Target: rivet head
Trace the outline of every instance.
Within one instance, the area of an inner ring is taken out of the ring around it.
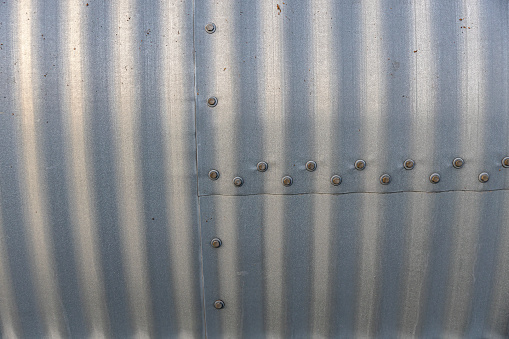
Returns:
[[[267,162],[259,162],[257,165],[257,169],[259,172],[263,172],[267,171],[268,167],[268,166]]]
[[[288,176],[284,176],[282,179],[282,184],[287,187],[292,185],[293,181],[292,177]]]
[[[217,180],[219,177],[219,172],[216,170],[210,170],[208,174],[208,175],[211,180]]]
[[[439,183],[440,179],[440,175],[438,173],[434,173],[432,174],[431,174],[429,179],[431,183],[435,184]]]
[[[504,157],[502,160],[502,166],[506,168],[509,168],[509,157]]]
[[[388,185],[390,183],[391,179],[390,175],[388,174],[385,174],[381,175],[380,179],[380,183],[384,185]]]
[[[333,175],[331,178],[331,184],[335,186],[337,186],[341,184],[342,180],[342,178],[338,175]]]
[[[363,160],[357,160],[355,163],[355,168],[358,170],[363,170],[366,166],[366,162]]]
[[[240,177],[235,177],[233,180],[233,184],[237,187],[238,187],[242,186],[244,182],[242,178]]]
[[[414,160],[410,159],[406,159],[408,160],[405,160],[403,165],[406,170],[412,170],[414,168],[415,164]]]
[[[314,161],[308,161],[306,164],[306,170],[311,171],[309,172],[315,171],[317,167],[317,163]]]
[[[216,97],[210,97],[209,99],[208,97],[207,103],[209,107],[213,107],[217,106],[218,100]]]
[[[213,238],[211,241],[211,246],[215,248],[218,248],[222,245],[222,241],[218,238]]]
[[[480,174],[478,178],[481,183],[485,183],[488,182],[489,178],[489,174],[485,172],[484,172]]]
[[[224,301],[220,300],[216,300],[214,303],[214,307],[217,309],[221,309],[225,307],[225,305]]]
[[[453,167],[458,169],[462,167],[464,165],[464,161],[463,159],[458,157],[454,159],[452,165],[453,163]]]
[[[205,26],[205,31],[210,34],[214,33],[216,30],[216,25],[213,23],[207,23]]]

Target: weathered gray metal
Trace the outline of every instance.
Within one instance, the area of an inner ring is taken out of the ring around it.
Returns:
[[[129,0],[95,1],[20,0],[0,2],[0,325],[1,337],[389,337],[508,337],[509,309],[509,63],[509,3],[505,0],[261,1],[177,1]]]
[[[164,336],[201,337],[205,331],[201,304],[200,243],[196,187],[195,106],[193,46],[193,3],[186,1],[142,1],[132,0],[92,1],[23,0],[0,2],[0,127],[1,131],[0,172],[1,217],[0,222],[0,316],[2,337],[91,337]]]

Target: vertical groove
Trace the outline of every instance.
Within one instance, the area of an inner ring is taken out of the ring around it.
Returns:
[[[82,33],[87,26],[83,19],[83,4],[79,3],[69,2],[67,6],[63,6],[61,15],[64,20],[64,32],[61,37],[64,48],[64,95],[61,99],[65,121],[65,133],[71,147],[67,155],[67,167],[69,182],[70,209],[71,211],[76,249],[77,264],[80,276],[80,287],[84,302],[84,307],[89,323],[90,335],[94,337],[107,337],[109,325],[101,267],[101,263],[97,241],[97,218],[95,214],[93,197],[95,193],[93,189],[90,166],[92,159],[90,149],[88,133],[89,128],[88,119],[90,109],[86,103],[88,98],[88,86],[85,80],[89,78],[88,70],[84,55],[88,49],[86,34]]]
[[[19,77],[17,90],[19,100],[18,105],[21,118],[21,147],[20,151],[24,169],[24,179],[20,182],[23,195],[25,224],[28,229],[28,238],[32,259],[32,269],[38,297],[38,307],[43,315],[46,335],[50,337],[65,336],[60,299],[55,278],[54,259],[51,252],[52,242],[49,236],[48,214],[45,188],[46,186],[40,148],[40,138],[37,129],[38,115],[40,111],[37,103],[39,91],[39,85],[34,77],[39,71],[36,57],[37,45],[33,39],[38,29],[37,25],[39,21],[36,15],[38,6],[38,2],[30,0],[22,0],[17,3],[17,17],[16,68]]]
[[[229,124],[225,126],[214,126],[215,138],[214,142],[215,150],[214,158],[221,157],[228,165],[222,172],[220,180],[231,192],[242,188],[233,186],[233,177],[240,176],[241,166],[238,159],[242,151],[238,137],[238,130],[241,123],[240,116],[240,105],[242,97],[238,90],[240,84],[238,75],[241,71],[240,63],[241,53],[237,46],[241,45],[239,41],[237,14],[240,9],[240,3],[219,2],[213,5],[210,12],[211,18],[221,18],[217,23],[217,32],[213,34],[212,60],[210,70],[215,75],[210,87],[211,93],[206,93],[204,100],[210,96],[218,97],[218,107],[212,108],[213,114],[220,114]],[[218,251],[218,270],[219,288],[215,299],[222,299],[227,306],[220,313],[221,331],[225,337],[240,338],[243,330],[243,322],[242,305],[235,301],[242,299],[242,291],[237,274],[239,266],[238,258],[241,250],[238,246],[240,228],[235,226],[235,223],[228,223],[228,228],[221,224],[222,234],[225,241],[224,248],[228,247],[228,251]],[[218,201],[215,210],[215,219],[239,220],[237,213],[239,201],[237,200],[231,205],[225,201]],[[232,138],[224,138],[225,134]],[[222,277],[232,277],[226,280]],[[229,152],[223,153],[228,148]]]
[[[22,329],[20,326],[18,309],[13,291],[12,279],[9,270],[9,266],[8,253],[5,245],[6,240],[3,229],[6,225],[0,208],[0,301],[0,314],[1,328],[0,332],[4,338],[17,338],[22,336]],[[0,202],[2,201],[0,196]]]
[[[201,219],[202,212],[201,209],[201,201],[199,193],[199,175],[198,152],[198,132],[197,125],[198,92],[197,71],[196,38],[196,1],[192,0],[192,14],[193,18],[192,22],[193,50],[192,49],[193,57],[193,89],[194,132],[195,172],[195,179],[197,210],[197,217],[195,223],[198,223],[199,256],[199,268],[200,290],[201,302],[202,324],[202,337],[208,339],[207,327],[206,304],[205,284],[204,275],[203,244],[203,233]]]
[[[336,145],[331,141],[335,140],[335,134],[340,132],[335,130],[338,105],[338,98],[341,94],[341,87],[339,89],[337,72],[331,72],[341,60],[334,53],[338,48],[333,38],[337,28],[335,24],[336,9],[333,2],[326,0],[309,1],[308,7],[313,9],[311,19],[312,37],[310,43],[314,85],[312,98],[309,109],[315,120],[315,126],[312,134],[315,144],[311,152],[314,161],[318,164],[317,170],[311,174],[315,179],[315,190],[319,192],[321,181],[327,182],[333,174],[338,174],[333,166],[335,156],[337,156]],[[334,279],[333,275],[335,271],[331,269],[333,238],[333,227],[337,225],[332,218],[333,199],[324,199],[320,196],[313,196],[312,201],[312,207],[313,247],[311,265],[312,265],[310,334],[326,337],[330,336],[331,321],[333,305],[330,297]]]
[[[282,85],[284,81],[283,76],[283,21],[278,13],[276,1],[263,1],[260,12],[264,14],[263,20],[264,32],[262,40],[265,47],[263,57],[263,72],[266,76],[260,79],[258,90],[262,95],[263,100],[260,104],[263,111],[273,113],[263,115],[263,130],[264,150],[266,161],[270,164],[265,184],[267,188],[271,181],[276,185],[281,185],[281,178],[286,174],[285,139],[285,115]],[[284,336],[285,317],[283,280],[284,276],[283,250],[284,246],[284,229],[285,219],[283,211],[284,207],[284,199],[264,199],[263,210],[263,242],[264,294],[264,301],[266,313],[264,319],[264,332],[268,338],[278,338]]]
[[[419,337],[422,324],[423,306],[426,299],[426,277],[430,274],[429,265],[430,238],[432,227],[429,216],[432,212],[433,199],[427,197],[423,200],[420,196],[412,195],[409,202],[410,210],[408,221],[409,228],[406,238],[406,250],[408,254],[405,263],[405,277],[402,306],[400,316],[403,335],[409,335],[413,337]],[[435,71],[432,57],[435,50],[432,39],[431,30],[432,25],[431,12],[431,4],[429,0],[413,2],[414,26],[414,45],[409,47],[414,51],[415,79],[414,109],[412,113],[412,130],[415,136],[415,140],[422,140],[431,135],[432,124],[427,121],[433,121],[435,112],[433,96],[433,90],[436,86]],[[426,168],[423,162],[430,157],[433,149],[432,143],[426,145],[413,141],[411,145],[412,156],[416,162],[416,167],[411,174],[415,176],[414,187],[418,185],[420,181],[428,181],[427,177],[431,174],[419,168]]]
[[[114,139],[116,152],[116,180],[120,229],[123,249],[123,263],[126,276],[127,288],[134,333],[138,337],[150,337],[152,332],[151,303],[149,297],[149,285],[147,277],[147,264],[142,204],[142,196],[141,169],[139,163],[139,127],[142,111],[139,102],[139,85],[137,49],[135,29],[138,23],[136,12],[138,9],[136,0],[121,0],[112,5],[113,33],[114,48],[112,48],[114,64],[112,84],[112,95],[114,99],[113,116]]]
[[[360,83],[360,102],[361,128],[363,135],[371,136],[363,139],[362,148],[362,156],[367,162],[366,169],[356,174],[362,178],[362,187],[368,187],[369,183],[367,177],[368,171],[381,171],[379,164],[374,161],[378,153],[377,146],[382,136],[380,131],[383,123],[384,106],[383,79],[381,72],[380,58],[382,34],[380,29],[381,11],[378,2],[363,1],[361,12],[362,36],[359,47],[362,60],[359,71]],[[371,195],[363,199],[361,210],[360,251],[361,255],[359,259],[357,277],[358,281],[356,319],[356,334],[362,337],[375,336],[378,326],[377,321],[379,300],[377,290],[378,278],[380,272],[378,250],[379,233],[382,226],[380,210],[382,208],[381,195]]]
[[[416,162],[416,168],[412,170],[414,178],[412,182],[412,187],[418,187],[420,181],[428,180],[427,176],[431,174],[420,168],[426,168],[423,163],[431,154],[433,145],[426,145],[420,144],[413,140],[422,140],[431,134],[432,125],[427,122],[434,119],[434,100],[427,100],[435,86],[435,81],[432,56],[435,49],[433,45],[431,31],[432,26],[430,1],[423,0],[412,2],[412,10],[414,17],[414,34],[413,45],[409,47],[414,55],[415,72],[412,76],[415,91],[412,95],[413,104],[411,129],[416,137],[411,139],[410,152],[411,156]],[[406,236],[406,249],[405,272],[402,302],[400,314],[400,320],[402,336],[420,337],[421,333],[424,305],[427,297],[426,290],[426,277],[430,274],[429,267],[429,256],[432,226],[429,216],[432,212],[433,199],[427,197],[423,198],[417,195],[411,195],[409,201],[410,210],[408,217],[408,230]]]
[[[473,274],[478,248],[478,233],[482,223],[482,197],[479,193],[473,196],[458,200],[455,209],[455,217],[452,226],[452,251],[450,261],[449,277],[444,328],[446,335],[453,335],[464,336],[470,316],[472,304],[474,278]],[[480,13],[480,2],[476,0],[464,0],[462,12],[465,14],[461,24],[466,27],[470,27],[474,29],[462,29],[466,37],[465,56],[461,65],[462,71],[466,71],[466,77],[462,77],[464,82],[458,85],[465,88],[466,95],[462,101],[462,112],[475,119],[462,122],[463,126],[470,127],[462,135],[478,138],[479,142],[471,151],[473,157],[483,159],[484,131],[485,104],[483,100],[487,94],[483,93],[485,80],[481,44],[481,33],[482,25]],[[476,180],[475,176],[469,180]],[[463,153],[469,152],[468,148]]]
[[[171,272],[179,272],[172,275],[173,303],[180,306],[176,308],[177,317],[174,321],[180,338],[199,333],[200,315],[195,307],[195,300],[200,300],[198,274],[199,259],[196,255],[199,238],[193,236],[198,230],[196,212],[192,209],[197,209],[196,182],[195,145],[191,140],[195,141],[195,120],[194,115],[195,104],[192,99],[195,95],[189,90],[194,88],[194,73],[181,71],[193,67],[195,60],[189,58],[190,53],[182,53],[183,48],[189,48],[185,43],[193,34],[193,27],[187,18],[191,11],[187,3],[176,1],[162,3],[160,22],[163,24],[160,44],[164,46],[163,53],[163,85],[161,93],[162,121],[165,151],[166,195],[168,199],[167,204],[169,241],[171,264]]]

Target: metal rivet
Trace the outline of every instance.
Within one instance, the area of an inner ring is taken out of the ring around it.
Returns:
[[[293,179],[289,176],[284,176],[282,179],[282,184],[285,186],[291,186],[293,182]]]
[[[509,168],[509,157],[504,157],[502,160],[502,166],[506,168]]]
[[[257,169],[259,172],[263,172],[267,171],[268,167],[268,164],[265,162],[259,162],[257,165]]]
[[[415,164],[415,163],[412,159],[408,159],[404,161],[404,167],[406,170],[410,170],[414,168]]]
[[[437,173],[433,173],[432,175],[431,173],[429,180],[430,178],[431,183],[435,184],[439,182],[440,180],[440,175]]]
[[[480,174],[478,178],[481,183],[485,183],[488,182],[489,178],[489,174],[485,172],[484,172]]]
[[[210,34],[214,33],[216,30],[216,25],[213,23],[207,23],[205,26],[205,31]]]
[[[208,97],[207,103],[209,107],[213,107],[217,106],[218,100],[216,97],[210,97],[209,99]]]
[[[213,238],[211,241],[211,243],[212,247],[217,248],[218,248],[222,245],[222,241],[218,238]]]
[[[216,300],[214,303],[214,307],[217,309],[221,309],[225,307],[225,305],[224,301],[220,300]]]
[[[363,170],[366,166],[366,162],[363,160],[357,160],[355,163],[355,168],[358,170]]]
[[[208,175],[211,180],[217,180],[219,177],[219,172],[216,170],[210,170],[208,174]]]
[[[458,168],[460,168],[464,165],[464,161],[463,159],[458,157],[459,158],[455,158],[452,163],[454,168],[460,169]]]
[[[388,174],[383,174],[380,178],[380,183],[384,185],[388,185],[390,183],[391,179],[390,175]]]
[[[331,178],[331,184],[335,186],[337,186],[341,184],[342,180],[342,178],[338,175],[333,175]]]
[[[242,186],[244,181],[243,180],[241,177],[235,177],[233,180],[233,184],[238,187]]]
[[[311,171],[309,172],[315,171],[317,167],[317,163],[314,161],[308,161],[306,164],[306,170]]]

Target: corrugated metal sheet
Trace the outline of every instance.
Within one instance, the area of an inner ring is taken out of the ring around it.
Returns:
[[[185,1],[129,0],[97,1],[20,0],[0,2],[0,324],[2,337],[386,337],[509,337],[509,308],[509,168],[502,167],[501,159],[509,154],[509,5],[506,0],[256,1]],[[360,172],[353,167],[356,160],[365,159],[367,168]],[[461,170],[451,166],[455,156],[466,160]],[[410,171],[403,168],[404,159],[414,159],[416,166]],[[430,184],[429,175],[437,171],[442,178],[438,184]],[[381,185],[379,179],[384,172],[391,175],[391,184]],[[316,161],[317,169],[311,173],[304,168],[308,160]],[[255,169],[260,160],[270,164],[266,173]],[[335,173],[343,178],[339,187],[329,183]],[[294,179],[290,188],[280,184],[286,174]],[[220,172],[218,181],[207,178],[211,168]],[[219,249],[209,245],[214,236],[223,240]],[[489,172],[489,182],[480,183],[479,173]],[[231,183],[237,175],[245,181],[240,188]],[[217,26],[211,35],[204,28],[209,21]],[[206,104],[212,95],[219,100],[214,108]],[[224,309],[213,308],[216,299],[225,301]]]
[[[1,229],[0,276],[0,313],[3,337],[84,337],[168,336],[201,337],[204,331],[200,283],[200,247],[196,182],[196,168],[193,39],[193,2],[120,0],[116,1],[51,1],[23,0],[0,2],[0,112],[1,144],[0,159]]]
[[[509,233],[506,221],[509,195],[504,191],[492,192],[456,192],[428,193],[410,192],[387,194],[358,193],[332,196],[323,194],[299,195],[214,196],[201,198],[202,230],[208,337],[257,337],[262,333],[269,337],[378,337],[382,338],[411,337],[434,338],[446,337],[495,338],[507,337],[508,311],[507,293],[509,289],[507,256]],[[216,236],[222,240],[222,246],[216,250],[207,243]],[[225,308],[218,311],[213,308],[213,301],[219,298],[225,301]]]

